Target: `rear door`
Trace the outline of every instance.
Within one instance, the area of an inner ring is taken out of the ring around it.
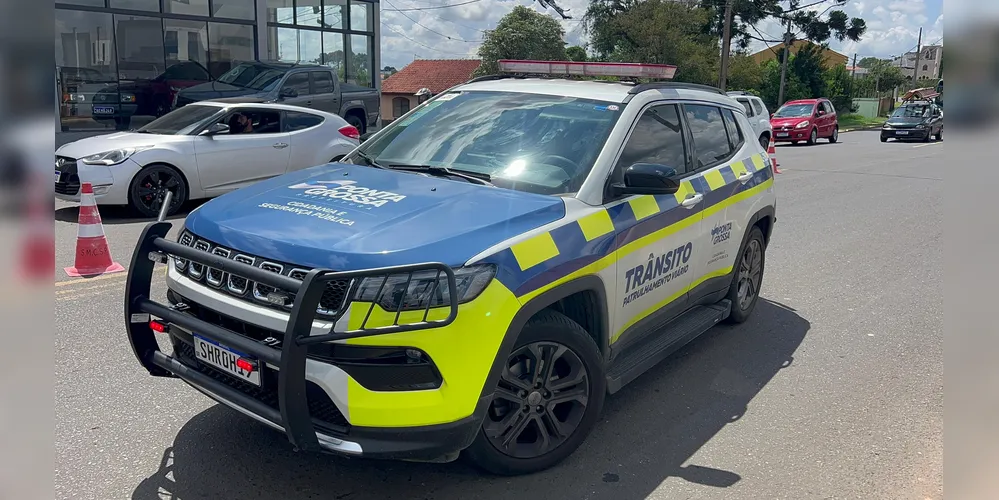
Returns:
[[[822,101],[820,104],[825,111],[825,115],[822,117],[824,129],[822,135],[827,137],[832,136],[837,124],[837,114],[835,109],[830,101]]]
[[[233,109],[217,122],[228,124],[231,117],[238,112],[250,117],[254,131],[246,133],[231,133],[212,136],[198,136],[194,142],[199,174],[202,186],[209,196],[215,196],[284,173],[288,167],[290,149],[289,144],[289,134],[281,130],[281,116],[280,112],[260,108],[248,107]]]
[[[309,71],[312,89],[312,99],[309,107],[334,114],[338,114],[340,110],[340,96],[336,89],[334,77],[332,72],[328,70]]]

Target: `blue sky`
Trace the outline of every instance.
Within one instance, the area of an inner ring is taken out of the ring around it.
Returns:
[[[538,3],[527,0],[471,0],[423,0],[381,0],[382,34],[382,64],[401,68],[417,57],[431,59],[475,57],[484,30],[492,28],[500,18],[518,4],[528,6],[559,19],[555,12],[543,9]],[[867,56],[887,57],[913,50],[916,45],[919,28],[923,28],[923,43],[940,43],[943,36],[943,0],[849,0],[843,9],[852,17],[862,17],[867,21],[868,31],[859,43],[831,41],[831,48],[852,57],[855,52],[861,58]],[[559,5],[567,8],[574,19],[561,22],[567,33],[567,39],[572,44],[585,44],[585,34],[579,21],[588,5],[588,0],[560,0]],[[767,22],[756,26],[764,33],[780,38],[781,27],[775,22]],[[831,1],[811,8],[821,11],[830,5]],[[755,50],[766,49],[762,42],[750,47]],[[464,5],[446,8],[433,8],[459,3]]]

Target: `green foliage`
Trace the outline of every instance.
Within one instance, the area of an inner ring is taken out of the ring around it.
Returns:
[[[476,76],[498,73],[498,59],[523,59],[565,61],[567,57],[564,40],[564,31],[559,23],[551,17],[523,6],[517,6],[502,18],[493,30],[488,30],[483,38],[483,42],[478,51],[482,63],[475,73]]]
[[[758,89],[762,85],[764,77],[764,72],[763,67],[759,64],[750,56],[743,54],[733,54],[729,60],[729,71],[727,81],[727,89],[732,90],[740,90],[749,91],[753,89]]]
[[[566,48],[566,55],[569,61],[579,62],[583,62],[587,61],[587,54],[584,48],[577,46],[571,46]]]
[[[794,73],[798,80],[807,90],[811,97],[824,97],[828,93],[827,83],[824,77],[824,62],[823,47],[815,44],[807,44],[791,57],[788,66],[788,73]]]
[[[874,57],[863,57],[857,64],[857,66],[863,68],[870,68],[879,62],[881,59]]]
[[[854,107],[851,93],[852,89],[852,78],[850,72],[847,71],[845,65],[838,65],[826,71],[825,75],[827,91],[827,95],[835,108],[839,111],[845,113],[854,112]]]

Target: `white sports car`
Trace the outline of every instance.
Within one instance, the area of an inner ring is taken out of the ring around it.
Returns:
[[[134,131],[120,132],[83,139],[62,146],[56,151],[55,174],[55,193],[59,199],[79,202],[81,182],[91,182],[97,202],[102,205],[130,205],[144,216],[153,217],[158,214],[167,190],[173,193],[168,213],[175,213],[186,200],[213,197],[277,175],[338,160],[359,145],[359,131],[337,115],[295,106],[275,104],[232,103],[220,100],[193,103],[173,111]]]

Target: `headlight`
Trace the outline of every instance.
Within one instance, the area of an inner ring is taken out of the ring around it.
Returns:
[[[134,94],[128,93],[121,93],[120,96],[120,102],[125,103],[132,103],[136,102],[136,97]]]
[[[809,126],[811,122],[807,121],[800,122],[802,123],[797,124],[795,128],[798,129],[805,128]]]
[[[914,127],[917,129],[925,129],[926,126],[923,124],[919,124]]]
[[[889,129],[889,130],[893,127],[887,123],[886,122],[883,126],[884,129]]]
[[[370,277],[363,280],[354,296],[356,301],[365,302],[375,302],[387,311],[394,312],[398,310],[406,311],[411,310],[422,310],[428,307],[442,307],[450,305],[450,292],[448,288],[447,277],[442,273],[437,281],[438,271],[417,272],[419,273],[393,275],[386,277]],[[491,265],[474,265],[455,270],[455,278],[458,303],[464,303],[475,299],[485,288],[495,276],[495,267]]]
[[[119,164],[123,162],[135,153],[154,147],[152,146],[142,146],[138,147],[123,148],[104,152],[88,156],[79,160],[86,165],[103,165],[107,166]]]

